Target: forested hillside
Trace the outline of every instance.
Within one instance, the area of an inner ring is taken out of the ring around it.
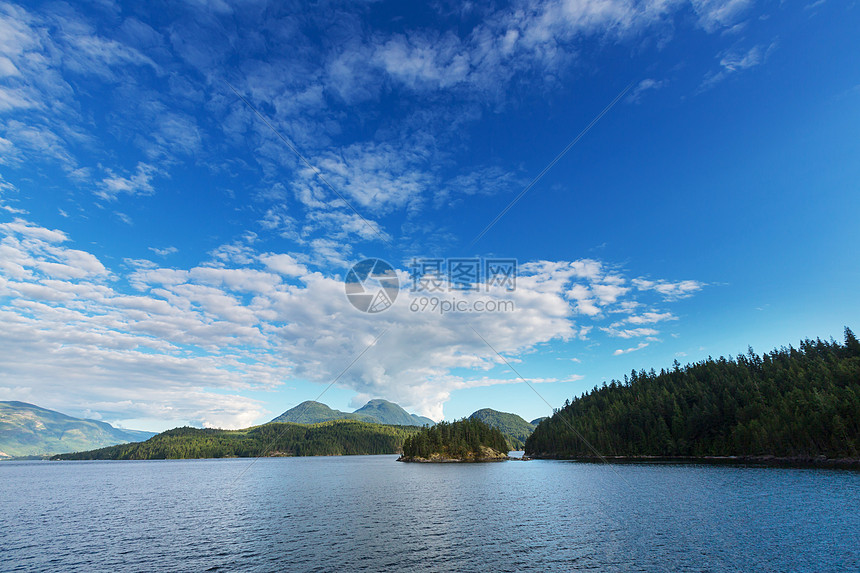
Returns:
[[[845,328],[845,344],[805,339],[798,348],[785,347],[760,356],[751,351],[736,358],[710,359],[682,367],[676,362],[670,370],[633,372],[622,381],[614,380],[575,399],[538,426],[526,442],[526,454],[535,457],[591,457],[596,454],[575,433],[581,434],[601,455],[648,456],[750,456],[860,458],[860,343],[849,328]]]
[[[86,452],[58,455],[51,459],[66,460],[129,460],[203,458],[274,456],[354,455],[363,454],[391,454],[400,452],[405,439],[419,431],[418,427],[388,426],[349,420],[338,420],[310,425],[271,423],[247,429],[233,431],[184,427],[166,431],[144,442],[120,445]]]
[[[423,426],[426,425],[432,426],[436,423],[428,418],[409,413],[396,403],[381,399],[374,399],[369,401],[362,407],[356,410],[355,414],[367,415],[376,419],[379,423],[391,425]]]
[[[531,424],[518,415],[510,413],[502,412],[488,408],[484,408],[475,412],[469,416],[472,419],[477,419],[489,425],[498,429],[506,436],[510,449],[517,450],[522,449],[525,441],[534,429],[534,425]]]

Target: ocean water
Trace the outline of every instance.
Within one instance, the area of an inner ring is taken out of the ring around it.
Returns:
[[[487,464],[396,464],[396,456],[356,456],[351,457],[89,462],[0,462],[0,571],[116,572],[121,571],[494,571],[860,571],[860,473],[854,471],[656,463],[613,465],[556,461],[511,462]]]

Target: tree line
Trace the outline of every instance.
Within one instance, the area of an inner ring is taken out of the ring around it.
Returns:
[[[56,455],[51,459],[70,460],[132,460],[209,458],[273,456],[363,455],[400,453],[405,438],[418,432],[420,428],[405,426],[392,426],[348,420],[336,420],[310,425],[287,423],[271,423],[243,430],[202,429],[187,427],[172,429],[157,435],[144,442],[124,444],[85,452]]]
[[[568,402],[549,419],[541,422],[525,443],[525,454],[536,457],[595,457],[595,450],[604,456],[750,456],[860,458],[860,342],[846,326],[844,343],[805,339],[798,348],[784,347],[759,356],[750,347],[748,353],[734,358],[712,358],[682,367],[676,360],[671,370],[631,372],[623,381],[613,380]]]

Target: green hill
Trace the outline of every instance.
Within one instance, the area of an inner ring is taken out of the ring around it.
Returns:
[[[375,399],[369,401],[366,405],[355,411],[355,414],[369,415],[378,420],[381,424],[400,425],[410,425],[419,426],[428,425],[432,426],[436,423],[431,419],[413,414],[410,414],[397,404],[381,399]]]
[[[499,461],[507,459],[508,447],[506,437],[497,429],[477,419],[468,418],[451,423],[441,422],[431,427],[425,427],[416,434],[406,439],[403,444],[403,454],[398,461],[413,462],[488,461]]]
[[[530,424],[536,427],[536,426],[540,424],[543,420],[548,419],[548,417],[540,417],[531,421]]]
[[[270,423],[242,430],[201,429],[186,427],[170,430],[157,435],[144,442],[116,446],[85,452],[58,455],[51,458],[57,460],[130,460],[207,458],[277,456],[358,455],[391,454],[400,452],[405,439],[419,431],[418,427],[378,425],[354,420],[333,420],[311,425],[284,423]]]
[[[61,413],[18,401],[0,401],[0,458],[27,456],[38,456],[91,449],[116,444],[146,440],[156,434],[149,432],[119,429],[100,421],[75,418]]]
[[[535,427],[516,414],[501,412],[489,408],[485,408],[472,413],[469,418],[479,420],[487,424],[500,430],[502,433],[511,438],[509,442],[510,447],[517,450],[522,449],[525,441],[531,434]]]
[[[846,327],[844,344],[804,339],[799,348],[785,347],[760,356],[751,351],[736,358],[710,359],[682,367],[676,362],[669,370],[632,372],[630,376],[592,390],[575,399],[538,426],[526,442],[526,454],[533,457],[594,457],[596,451],[605,456],[770,456],[799,459],[860,457],[860,343]],[[580,435],[594,447],[586,445]]]
[[[434,425],[433,421],[428,418],[410,414],[397,404],[384,400],[376,399],[370,401],[361,408],[352,413],[344,412],[332,409],[326,405],[315,401],[306,401],[294,407],[272,420],[272,422],[287,423],[312,424],[339,419],[349,419],[379,424],[413,426]]]

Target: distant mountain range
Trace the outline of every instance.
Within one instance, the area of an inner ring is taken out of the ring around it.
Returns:
[[[0,459],[30,456],[47,456],[72,452],[83,452],[121,444],[145,441],[157,434],[150,432],[120,429],[100,421],[76,418],[61,413],[23,402],[0,402]],[[278,423],[317,424],[339,420],[348,420],[393,426],[432,426],[436,423],[429,418],[409,413],[396,403],[381,399],[374,399],[353,412],[343,412],[316,401],[303,402],[271,420]],[[536,426],[517,415],[485,408],[475,412],[470,416],[500,430],[508,438],[510,449],[522,449],[524,443]],[[533,421],[539,423],[543,417]]]
[[[380,399],[374,399],[352,413],[344,412],[332,409],[326,405],[315,401],[304,401],[275,418],[270,422],[286,423],[314,424],[334,420],[347,419],[389,425],[416,426],[435,425],[434,421],[426,417],[410,414],[397,404],[392,402]]]
[[[51,455],[61,453],[89,450],[117,444],[142,441],[154,436],[154,432],[118,429],[105,422],[76,418],[57,412],[19,401],[0,401],[0,459],[14,457]]]

